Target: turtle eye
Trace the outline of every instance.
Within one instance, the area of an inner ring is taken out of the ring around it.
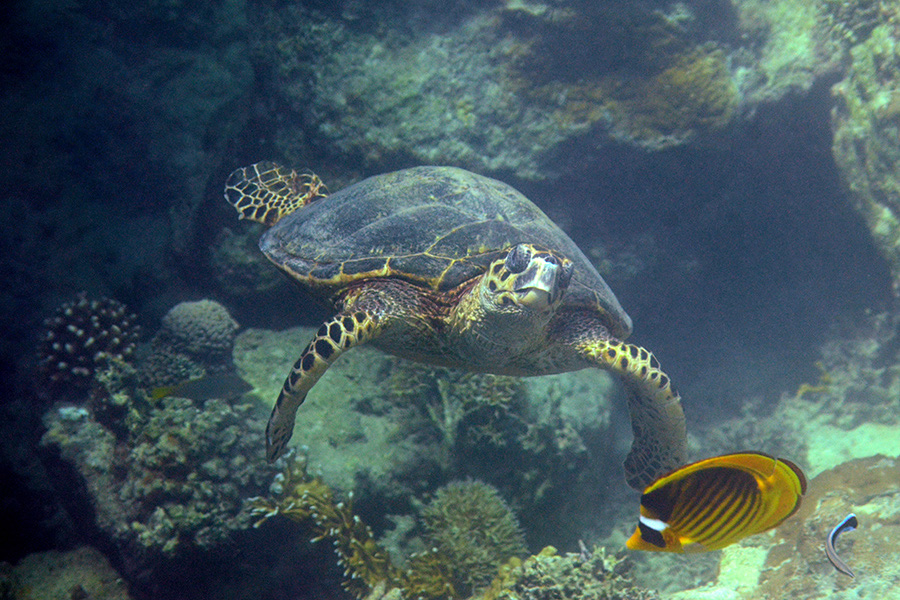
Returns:
[[[560,287],[564,289],[567,288],[574,272],[575,266],[573,262],[567,262],[563,264],[559,278],[559,283]]]
[[[508,270],[513,273],[516,274],[523,272],[527,267],[531,259],[531,252],[527,245],[519,244],[510,250],[505,260],[505,265]]]

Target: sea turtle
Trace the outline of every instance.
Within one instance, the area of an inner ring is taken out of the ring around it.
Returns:
[[[320,179],[269,162],[234,170],[226,183],[225,196],[242,217],[272,225],[262,236],[258,246],[272,262],[314,296],[334,307],[335,315],[323,324],[288,374],[266,428],[267,457],[271,461],[282,455],[292,434],[297,409],[329,365],[350,348],[369,341],[387,353],[422,362],[496,374],[534,376],[597,367],[619,374],[628,394],[634,440],[625,464],[627,482],[640,491],[657,476],[686,462],[685,422],[679,396],[651,352],[623,341],[632,331],[631,321],[603,279],[573,241],[535,205],[510,185],[454,167],[417,167],[371,177],[326,197]]]

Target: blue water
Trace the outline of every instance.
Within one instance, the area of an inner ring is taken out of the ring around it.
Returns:
[[[196,350],[165,337],[164,317],[180,302],[215,299],[244,331],[318,327],[332,311],[280,276],[255,247],[262,227],[240,221],[221,195],[232,170],[266,159],[319,174],[333,193],[367,176],[422,164],[458,166],[504,181],[524,193],[570,236],[597,268],[634,322],[632,341],[653,351],[681,393],[694,451],[715,444],[706,432],[751,410],[768,417],[782,396],[822,377],[816,365],[827,342],[871,334],[873,315],[895,311],[892,268],[866,224],[864,200],[852,190],[853,173],[832,143],[841,105],[831,86],[847,76],[848,66],[823,54],[786,60],[797,68],[765,83],[766,18],[740,3],[436,2],[299,2],[231,0],[211,3],[16,0],[1,7],[0,115],[0,252],[4,284],[0,293],[0,365],[7,390],[2,404],[3,562],[48,565],[45,553],[92,546],[109,561],[134,598],[342,598],[342,569],[326,545],[309,546],[310,525],[274,518],[256,530],[238,516],[244,498],[269,495],[277,468],[264,465],[263,430],[271,395],[243,411],[229,390],[205,385],[183,405],[162,405],[152,390],[235,370],[230,347]],[[537,429],[548,420],[519,405],[469,416],[449,457],[421,457],[420,472],[399,469],[358,479],[337,493],[356,492],[355,508],[381,538],[405,549],[425,549],[417,509],[447,482],[473,475],[496,486],[520,519],[531,553],[548,544],[577,553],[577,542],[614,544],[638,508],[618,469],[631,438],[626,409],[615,403],[607,432],[574,420],[583,450],[553,448],[564,436]],[[80,295],[113,299],[135,315],[137,346],[122,359],[137,370],[103,374],[87,348],[87,374],[74,373],[59,349],[48,364],[48,323]],[[360,398],[350,412],[404,423],[396,443],[436,443],[425,411],[407,423],[384,398]],[[255,361],[275,387],[302,350],[303,341]],[[874,336],[865,365],[888,369],[896,364],[892,324]],[[865,12],[837,16],[861,44],[875,27]],[[93,597],[99,588],[78,574],[59,578],[71,597]],[[353,417],[334,446],[376,437]],[[0,582],[0,589],[23,590],[30,580],[24,567]],[[713,559],[694,563],[695,585],[714,579]],[[41,442],[63,405],[72,425]],[[384,390],[390,386],[390,366],[364,374]],[[834,55],[846,57],[851,37],[837,37]],[[167,538],[141,545],[140,526]],[[351,462],[381,464],[361,451]],[[490,444],[481,432],[500,431]]]

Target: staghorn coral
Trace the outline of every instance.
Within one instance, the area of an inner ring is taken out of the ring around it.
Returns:
[[[141,364],[142,378],[151,386],[168,386],[212,373],[232,371],[233,367],[231,355],[238,325],[224,306],[212,300],[205,299],[198,301],[181,303],[172,308],[163,318],[161,328],[151,342],[152,351]]]
[[[426,532],[426,541],[441,555],[445,557],[456,589],[471,591],[485,587],[496,576],[499,566],[512,557],[526,555],[526,549],[523,535],[516,517],[495,488],[485,483],[471,480],[462,482],[452,482],[439,489],[432,500],[422,511],[422,519]]]
[[[90,299],[82,292],[75,300],[62,304],[52,316],[44,321],[45,331],[39,343],[38,352],[38,371],[54,385],[72,384],[82,387],[90,386],[96,373],[111,362],[131,360],[139,335],[139,329],[135,322],[136,316],[130,313],[124,304],[109,298]]]

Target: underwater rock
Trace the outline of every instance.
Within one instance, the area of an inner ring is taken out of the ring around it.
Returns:
[[[849,65],[845,78],[832,87],[835,105],[832,115],[834,137],[832,152],[854,207],[864,219],[878,248],[890,264],[895,290],[900,288],[900,30],[900,7],[893,3],[886,3],[877,18],[878,26],[872,27],[872,19],[854,27],[852,21],[846,34],[850,40],[858,41],[849,50]]]
[[[232,371],[233,365],[231,356],[234,340],[239,326],[225,307],[216,301],[206,299],[198,301],[179,303],[162,318],[162,326],[151,342],[151,352],[141,363],[142,378],[151,386],[167,386],[176,385],[187,380],[213,374]]]
[[[347,176],[398,164],[453,164],[484,173],[508,172],[523,180],[554,179],[576,167],[570,158],[577,148],[579,164],[588,165],[609,145],[616,144],[652,151],[713,139],[732,125],[752,116],[759,105],[806,92],[824,75],[838,71],[845,46],[828,10],[838,3],[750,2],[679,2],[664,8],[633,2],[611,4],[570,1],[536,2],[509,1],[482,8],[467,6],[433,24],[422,20],[421,12],[401,3],[382,10],[362,9],[363,15],[280,6],[257,26],[260,70],[273,74],[264,80],[269,100],[296,117],[280,119],[274,135],[278,149],[291,162],[329,169]],[[326,179],[340,184],[339,178],[326,173]]]
[[[0,576],[0,596],[6,600],[131,600],[127,588],[119,573],[114,570],[106,558],[95,548],[84,546],[67,552],[51,551],[29,555],[11,569],[4,569]]]
[[[263,227],[254,224],[243,228],[238,232],[226,227],[217,235],[215,243],[210,247],[211,258],[215,273],[215,280],[221,290],[230,297],[239,298],[253,297],[259,294],[270,294],[278,287],[288,287],[289,283],[277,269],[273,269],[271,264],[258,249],[257,243]]]
[[[416,11],[387,12],[390,18],[371,15],[371,29],[310,9],[279,10],[278,18],[267,19],[260,31],[261,67],[279,74],[267,82],[274,86],[268,96],[297,113],[298,118],[282,120],[276,136],[282,153],[298,164],[307,164],[310,144],[327,148],[334,156],[360,157],[344,171],[379,169],[392,161],[459,165],[480,172],[510,172],[525,180],[556,176],[555,159],[575,143],[584,153],[614,142],[653,150],[670,147],[711,134],[730,124],[739,99],[723,52],[715,43],[701,45],[683,23],[698,18],[686,4],[679,4],[685,15],[668,15],[632,2],[614,7],[572,2],[549,11],[520,10],[521,4],[464,11],[452,26],[437,27],[418,24]],[[641,59],[622,64],[622,46],[601,41],[613,34],[619,41],[642,45],[632,52]]]
[[[135,350],[140,330],[136,323],[136,316],[130,313],[124,304],[109,298],[90,299],[83,292],[74,300],[63,304],[44,323],[45,330],[38,345],[38,372],[54,386],[90,387],[96,373],[111,362],[119,361],[123,362],[130,361]]]
[[[78,518],[93,514],[96,526],[111,539],[130,564],[146,567],[167,560],[213,551],[228,542],[234,532],[246,530],[251,522],[242,504],[246,498],[258,495],[267,488],[275,471],[267,465],[257,442],[265,424],[252,405],[231,403],[213,397],[199,403],[185,398],[167,397],[153,405],[144,405],[144,414],[132,414],[122,425],[126,432],[118,437],[97,421],[86,408],[63,405],[44,414],[46,431],[41,444],[52,449],[76,472],[91,508]]]

